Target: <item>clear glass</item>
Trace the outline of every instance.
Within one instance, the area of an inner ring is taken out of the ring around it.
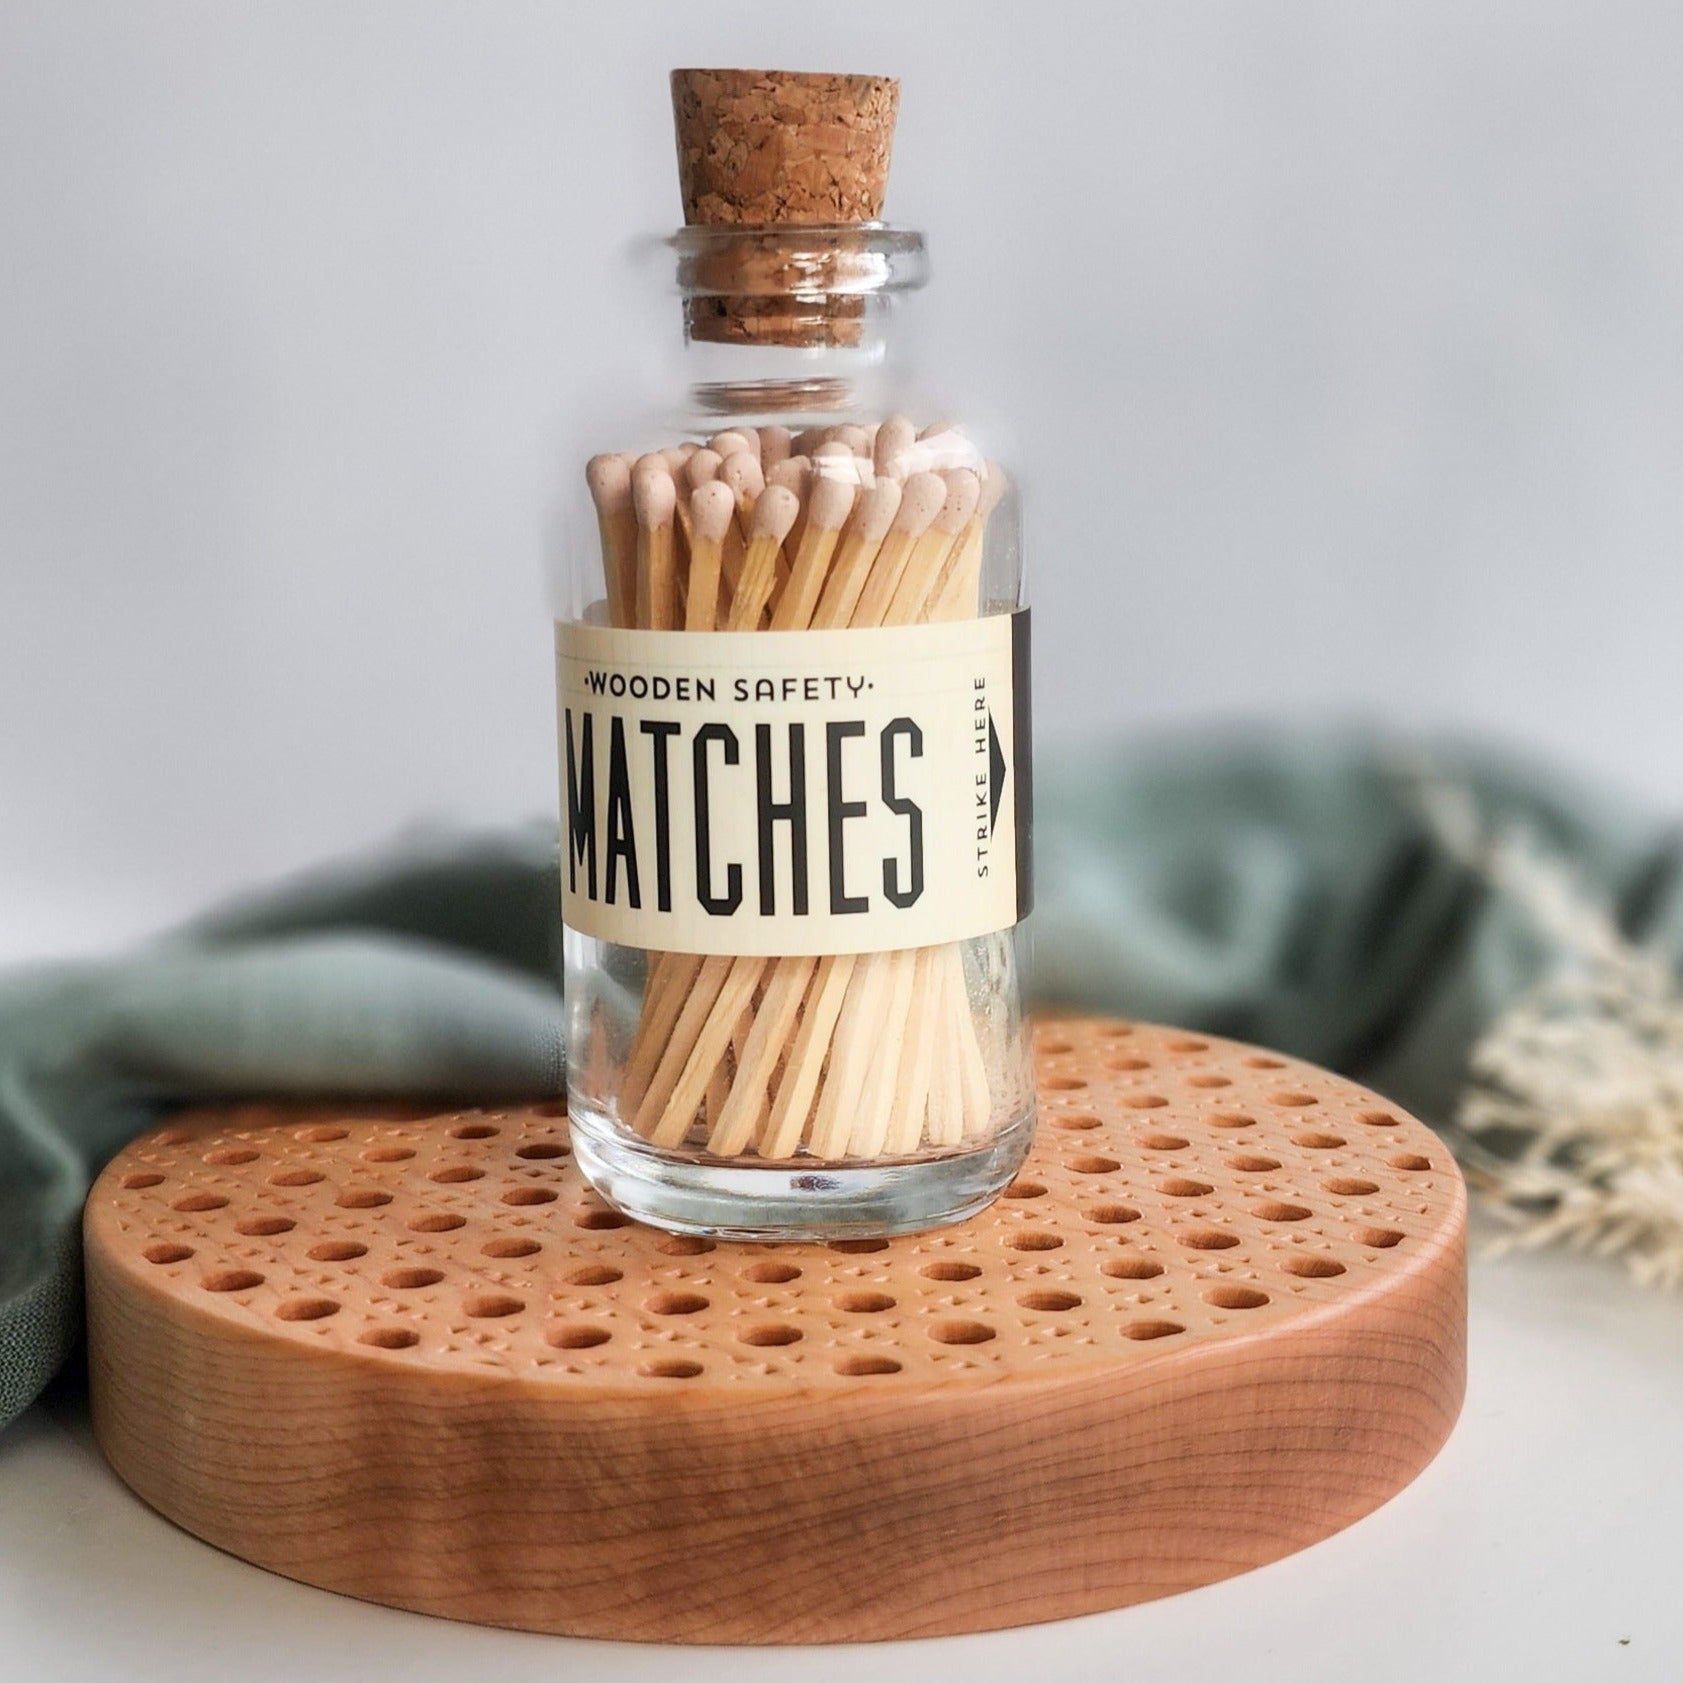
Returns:
[[[964,1219],[1001,1193],[1026,1154],[1036,1118],[1022,1000],[1027,930],[1021,924],[991,935],[901,954],[722,960],[727,977],[755,965],[749,1000],[707,1073],[705,1096],[681,1118],[661,1106],[716,1016],[735,1000],[717,962],[596,940],[569,927],[564,933],[571,1121],[578,1164],[604,1198],[629,1215],[673,1231],[762,1239],[866,1237],[918,1230]],[[618,452],[620,499],[627,471],[669,476],[685,509],[699,484],[726,479],[745,518],[768,481],[794,487],[807,520],[820,480],[847,480],[856,522],[875,483],[934,472],[948,486],[953,532],[939,585],[880,624],[1012,613],[1023,603],[1019,497],[1013,479],[945,409],[914,391],[899,299],[928,278],[921,235],[875,227],[687,231],[646,248],[676,266],[681,306],[653,400],[620,437],[583,436],[557,616],[632,627],[659,623],[639,592],[598,481],[586,488],[585,461]],[[674,534],[683,607],[695,530],[680,508]],[[775,596],[755,623],[765,633],[862,621],[804,616],[778,627]],[[781,589],[794,556],[794,534],[778,567]]]

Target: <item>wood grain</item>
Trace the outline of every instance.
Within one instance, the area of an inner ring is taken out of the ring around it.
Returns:
[[[704,1642],[833,1642],[988,1629],[1120,1606],[1222,1578],[1309,1545],[1367,1513],[1415,1477],[1451,1430],[1465,1385],[1464,1192],[1448,1151],[1428,1130],[1360,1088],[1289,1059],[1171,1030],[1086,1020],[1045,1024],[1038,1035],[1043,1128],[1021,1176],[997,1206],[962,1227],[905,1239],[775,1247],[678,1238],[626,1223],[581,1184],[557,1106],[432,1116],[390,1108],[247,1106],[193,1114],[125,1150],[95,1185],[86,1216],[94,1426],[113,1467],[151,1505],[208,1541],[285,1575],[375,1601],[486,1623],[608,1637]]]

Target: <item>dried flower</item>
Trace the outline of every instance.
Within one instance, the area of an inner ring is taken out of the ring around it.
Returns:
[[[1683,987],[1667,958],[1633,942],[1620,930],[1608,907],[1580,883],[1564,860],[1521,832],[1484,830],[1468,791],[1423,781],[1420,794],[1440,834],[1524,920],[1547,956],[1541,978],[1495,1019],[1473,1048],[1469,1083],[1455,1120],[1465,1135],[1461,1152],[1485,1208],[1512,1227],[1495,1249],[1530,1248],[1559,1243],[1600,1256],[1620,1256],[1638,1282],[1669,1287],[1683,1286]]]

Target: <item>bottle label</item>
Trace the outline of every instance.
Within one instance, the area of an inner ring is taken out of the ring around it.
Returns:
[[[628,630],[575,622],[556,625],[562,817],[561,871],[564,921],[583,935],[652,950],[731,955],[823,955],[936,945],[1008,929],[1029,910],[1031,820],[1028,610],[1012,614],[891,628],[710,633]]]

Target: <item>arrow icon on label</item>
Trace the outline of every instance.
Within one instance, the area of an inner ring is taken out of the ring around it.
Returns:
[[[989,761],[990,837],[997,824],[998,811],[1004,789],[1007,767],[991,709],[988,716],[988,749]]]

